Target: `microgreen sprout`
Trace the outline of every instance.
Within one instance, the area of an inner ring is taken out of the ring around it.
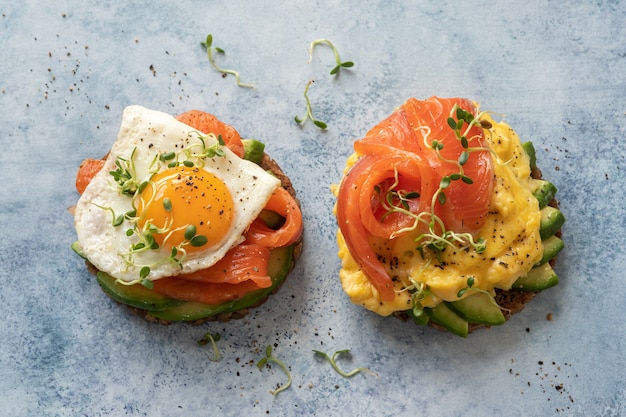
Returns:
[[[149,266],[145,266],[141,268],[140,273],[140,277],[141,283],[144,287],[149,288],[153,288],[153,283],[151,280],[147,280],[148,275],[150,274],[151,270]]]
[[[226,145],[221,135],[215,136],[213,133],[205,134],[196,131],[198,142],[193,143],[186,146],[178,153],[172,152],[166,152],[159,155],[158,160],[167,165],[168,168],[174,168],[181,165],[190,168],[195,166],[204,167],[204,158],[224,157],[226,154],[224,148]],[[211,139],[215,141],[212,145],[207,146],[207,139]],[[181,157],[185,158],[181,161],[178,159]]]
[[[475,292],[487,294],[492,305],[493,305],[505,311],[511,311],[498,305],[494,298],[489,291],[476,287],[474,287],[475,283],[475,276],[469,276],[466,281],[466,287],[460,289],[457,293],[457,298],[461,298],[470,290]]]
[[[218,135],[217,142],[213,145],[209,147],[204,147],[204,153],[205,157],[210,158],[217,156],[217,157],[221,157],[225,156],[225,153],[223,147],[226,145],[221,135]],[[204,144],[204,138],[201,138],[202,143]]]
[[[221,48],[212,46],[213,39],[211,34],[208,34],[205,41],[200,43],[206,48],[208,60],[214,69],[223,74],[230,74],[234,76],[238,86],[248,88],[254,88],[254,85],[241,82],[239,73],[235,70],[222,68],[216,64],[213,54],[213,50],[218,53],[225,54],[225,51]]]
[[[258,361],[257,366],[259,370],[269,363],[272,362],[279,366],[284,372],[287,375],[288,379],[287,383],[283,385],[272,391],[270,391],[272,395],[276,395],[285,390],[289,388],[292,382],[292,377],[290,372],[286,365],[279,359],[272,355],[272,349],[271,345],[267,345],[265,352],[265,357]]]
[[[191,167],[195,165],[192,160],[195,159],[197,164],[201,167],[204,165],[203,159],[208,158],[221,157],[225,156],[225,152],[223,148],[225,143],[221,135],[216,136],[212,134],[204,135],[198,133],[199,144],[192,144],[183,149],[183,152],[186,158],[183,162],[184,166]],[[217,140],[213,145],[207,146],[206,139],[211,138]]]
[[[219,350],[217,346],[216,342],[220,340],[220,334],[218,333],[213,334],[207,331],[201,339],[197,341],[198,345],[203,346],[211,343],[213,351],[213,357],[208,357],[212,361],[218,361],[220,356],[219,354]]]
[[[341,68],[350,68],[354,66],[354,63],[351,61],[342,61],[339,55],[338,49],[336,47],[330,40],[326,39],[317,39],[319,40],[312,41],[309,48],[309,62],[311,62],[313,54],[313,49],[318,45],[324,44],[328,46],[332,49],[336,62],[336,66],[329,72],[332,75],[338,74]]]
[[[141,284],[144,287],[148,289],[154,289],[154,282],[147,278],[150,273],[150,267],[148,266],[141,267],[140,274],[139,273],[140,278],[136,280],[130,281],[125,281],[120,279],[116,279],[116,283],[121,285],[130,286],[137,284]]]
[[[208,242],[208,238],[203,235],[197,235],[195,230],[197,230],[195,225],[189,225],[186,229],[184,234],[185,240],[189,242],[190,245],[196,247],[200,247],[204,245]]]
[[[103,210],[108,211],[112,214],[112,221],[111,223],[113,227],[115,227],[120,226],[123,222],[125,218],[125,215],[116,215],[115,211],[110,207],[106,207],[93,203],[95,206]]]
[[[136,223],[133,228],[127,230],[126,235],[128,236],[137,235],[139,239],[137,243],[131,244],[129,252],[120,254],[127,264],[137,266],[134,262],[134,255],[141,252],[159,249],[159,245],[155,239],[155,235],[160,234],[166,234],[163,240],[163,244],[168,240],[173,233],[183,229],[179,228],[171,229],[172,218],[170,221],[164,228],[158,228],[153,223],[148,223],[141,229]],[[208,238],[203,235],[197,234],[197,229],[195,225],[187,225],[184,229],[184,240],[176,246],[173,246],[169,257],[164,258],[152,266],[162,263],[169,262],[179,265],[182,269],[182,264],[186,254],[185,246],[190,245],[194,247],[201,247],[208,243]],[[131,285],[139,282],[144,284],[150,272],[150,265],[145,265],[140,270],[139,279],[135,281],[130,281]]]
[[[331,365],[336,372],[342,376],[348,378],[353,376],[361,372],[366,372],[371,374],[376,376],[376,374],[367,368],[363,367],[356,368],[349,372],[344,371],[340,368],[336,362],[336,358],[341,355],[350,354],[350,350],[348,349],[336,351],[332,356],[330,356],[324,352],[316,350],[313,350],[314,353],[319,355],[325,358]]]
[[[422,304],[422,301],[431,294],[430,288],[425,283],[416,281],[413,277],[409,276],[409,280],[411,281],[411,285],[403,289],[403,291],[409,291],[411,294],[411,302],[413,307],[412,312],[415,317],[419,317],[425,314],[424,308]],[[422,275],[423,271],[430,265],[432,259],[428,259],[426,263],[421,267],[419,273],[416,275],[418,276]]]
[[[446,204],[447,199],[445,191],[453,182],[459,180],[469,185],[473,184],[473,179],[465,175],[463,167],[468,162],[471,152],[490,149],[481,147],[473,148],[469,146],[470,142],[473,138],[468,138],[471,129],[475,126],[482,126],[480,119],[484,113],[479,113],[476,117],[470,112],[463,109],[456,104],[452,108],[449,116],[447,119],[447,124],[454,132],[456,139],[460,141],[463,150],[460,154],[457,160],[451,160],[444,157],[441,153],[444,147],[443,143],[435,139],[429,145],[427,139],[431,130],[427,129],[427,133],[424,137],[425,145],[435,151],[439,159],[444,162],[455,164],[458,172],[452,173],[443,177],[440,181],[439,187],[434,194],[431,204],[431,212],[434,218],[435,203],[437,202],[442,205]],[[441,224],[442,229],[444,224]]]
[[[396,189],[397,183],[397,170],[394,174],[396,181],[393,186],[384,193],[386,207],[389,207],[380,220],[381,222],[394,211],[391,207],[401,207],[403,210],[408,212],[410,209],[410,202],[420,197],[419,192]],[[375,185],[374,191],[379,194],[383,193],[382,189],[379,185]]]
[[[110,174],[119,185],[122,193],[129,195],[134,195],[140,184],[137,182],[135,170],[134,159],[136,148],[134,148],[128,160],[120,157],[116,158],[115,164],[117,168],[115,171],[109,171]]]
[[[309,118],[314,124],[316,126],[321,129],[326,129],[328,125],[324,122],[315,118],[312,113],[312,109],[310,100],[308,96],[308,91],[310,87],[314,82],[314,79],[307,82],[305,87],[304,94],[306,105],[306,113],[304,117],[295,116],[296,123],[300,124],[304,123]]]

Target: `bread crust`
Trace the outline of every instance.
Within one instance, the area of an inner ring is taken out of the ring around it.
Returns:
[[[264,153],[260,165],[264,169],[270,172],[278,178],[281,182],[282,187],[288,191],[300,208],[300,202],[296,196],[296,191],[289,177],[285,174],[277,163],[266,153]],[[227,322],[231,320],[244,318],[248,314],[250,309],[257,307],[266,302],[269,297],[268,295],[256,303],[238,311],[222,313],[216,315],[185,322],[194,325],[199,325],[211,321]],[[132,312],[150,322],[165,325],[171,325],[171,321],[158,318],[151,315],[149,311],[126,305]],[[292,271],[301,255],[303,247],[303,239],[301,235],[294,245],[294,248],[289,272]],[[269,294],[276,293],[284,281]]]

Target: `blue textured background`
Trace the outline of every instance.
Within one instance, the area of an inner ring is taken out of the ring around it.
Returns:
[[[530,415],[618,416],[626,413],[625,329],[626,268],[625,151],[626,127],[626,5],[618,0],[505,2],[473,1],[302,1],[278,2],[160,0],[121,2],[81,1],[36,2],[32,0],[0,5],[0,231],[0,415],[177,416],[212,415],[514,416]],[[524,140],[534,140],[544,175],[558,185],[560,202],[568,220],[563,232],[567,245],[556,266],[562,283],[541,295],[506,325],[472,334],[467,340],[369,313],[351,304],[340,291],[330,184],[337,182],[353,141],[410,96],[425,98],[432,95],[469,97],[481,103],[483,109],[502,113]],[[175,114],[193,108],[208,110],[236,127],[243,136],[261,139],[298,188],[306,224],[305,253],[281,291],[243,320],[224,324],[159,326],[147,323],[108,299],[69,248],[75,236],[68,208],[75,203],[74,174],[83,158],[103,156],[113,142],[124,106],[138,104]],[[209,66],[201,42],[209,32],[226,53],[218,62],[241,72],[242,79],[256,84],[254,91],[236,87],[232,77],[223,78]],[[342,378],[311,352],[351,349],[352,357],[339,360],[345,369],[366,365],[378,375],[360,374],[350,379]],[[335,78],[327,74],[334,64],[329,48],[319,47],[308,65],[308,44],[318,38],[329,38],[355,67]],[[278,368],[256,369],[268,343],[291,370],[294,386],[275,397],[268,392],[286,379]],[[316,81],[309,91],[315,115],[329,124],[328,131],[294,124],[293,117],[304,112],[303,88],[309,78]],[[195,343],[207,331],[220,332],[220,361],[209,361],[210,348]]]

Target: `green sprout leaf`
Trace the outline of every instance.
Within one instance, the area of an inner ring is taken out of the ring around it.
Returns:
[[[203,246],[208,243],[208,239],[206,236],[202,235],[194,235],[190,240],[190,242],[191,246],[195,247],[199,247]]]
[[[184,238],[187,240],[191,240],[196,234],[196,230],[197,230],[195,225],[189,225],[186,229],[184,234]]]
[[[122,224],[125,218],[125,216],[123,215],[119,215],[114,219],[113,224],[114,227],[118,226]]]
[[[473,180],[470,177],[463,175],[462,174],[461,178],[464,183],[469,184],[473,184]]]
[[[143,279],[139,282],[141,282],[141,285],[148,289],[152,289],[154,288],[154,284],[152,280],[147,279]]]
[[[470,155],[469,152],[465,151],[460,154],[458,162],[462,166],[466,164],[468,160]]]
[[[136,178],[134,156],[137,148],[134,148],[129,159],[118,157],[116,158],[115,165],[117,169],[113,171],[109,171],[109,173],[117,184],[123,194],[133,196],[138,190],[139,185]]]
[[[140,273],[139,275],[142,280],[144,279],[150,274],[151,270],[149,266],[145,266],[141,268]]]
[[[164,198],[163,202],[163,206],[164,208],[167,212],[171,212],[172,210],[172,204],[170,199],[168,198]]]
[[[174,159],[176,155],[175,152],[166,152],[168,153],[161,154],[159,157],[159,159],[163,162],[168,161]]]
[[[315,126],[319,127],[321,129],[325,129],[327,128],[327,124],[326,123],[319,120],[314,120],[313,122]]]

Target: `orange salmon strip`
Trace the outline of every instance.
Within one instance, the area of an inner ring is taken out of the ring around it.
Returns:
[[[459,168],[456,162],[466,149],[446,121],[455,105],[475,115],[477,111],[472,101],[457,98],[447,99],[433,97],[423,101],[410,99],[398,108],[387,118],[379,123],[354,144],[355,152],[361,156],[347,173],[340,184],[337,201],[337,221],[347,246],[354,259],[380,294],[381,300],[390,302],[395,297],[392,280],[368,243],[371,236],[389,238],[396,232],[408,226],[413,217],[400,213],[387,214],[386,193],[398,174],[398,184],[393,189],[419,193],[419,198],[409,199],[406,209],[415,215],[430,211],[433,198],[443,177],[457,173]],[[482,129],[474,125],[466,136],[472,149],[469,158],[463,166],[463,174],[472,179],[471,185],[455,180],[445,191],[446,203],[435,202],[434,212],[440,218],[447,229],[459,232],[477,232],[484,224],[489,208],[493,186],[493,167]],[[435,139],[442,145],[439,157],[431,145]],[[431,221],[426,215],[425,222]]]
[[[370,246],[368,240],[368,233],[360,217],[360,199],[361,193],[367,193],[361,187],[363,179],[367,177],[371,171],[371,166],[381,159],[374,157],[363,157],[355,163],[343,179],[340,186],[337,201],[337,221],[349,251],[368,278],[370,282],[379,293],[382,301],[392,301],[395,297],[392,281],[387,272]]]
[[[286,246],[296,242],[301,235],[303,227],[302,218],[302,214],[298,205],[289,192],[285,189],[281,187],[275,190],[264,209],[275,212],[285,218],[285,223],[277,230],[270,229],[259,217],[252,223],[247,233],[247,242],[254,243],[271,248]]]
[[[214,283],[206,283],[182,279],[174,277],[170,277],[154,281],[153,291],[171,298],[183,301],[193,301],[208,304],[217,305],[227,301],[237,300],[252,291],[260,289],[254,281],[249,280],[238,284]]]
[[[82,194],[93,177],[101,170],[104,165],[105,159],[85,159],[80,166],[76,177],[75,184],[78,193]]]
[[[192,281],[206,283],[217,283],[238,284],[250,280],[254,281],[260,289],[270,287],[272,283],[267,271],[270,249],[266,247],[254,244],[248,244],[244,243],[237,246],[232,249],[219,261],[211,267],[191,273],[177,276],[177,278]]]
[[[239,134],[235,128],[221,121],[211,114],[198,110],[191,110],[177,116],[176,119],[185,124],[206,134],[213,133],[216,137],[221,135],[227,147],[241,158],[244,156],[244,148]]]

